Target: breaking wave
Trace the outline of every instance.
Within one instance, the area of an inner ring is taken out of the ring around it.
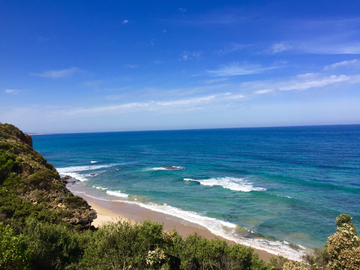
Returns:
[[[184,181],[194,181],[198,182],[202,185],[207,186],[221,186],[226,189],[230,189],[230,190],[246,192],[255,191],[266,191],[266,188],[256,187],[254,187],[252,183],[247,181],[243,178],[225,177],[221,177],[217,178],[214,178],[199,180],[188,178],[184,178]]]

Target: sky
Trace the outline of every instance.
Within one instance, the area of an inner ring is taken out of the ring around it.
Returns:
[[[248,1],[148,1],[89,1],[31,1],[1,0],[0,5],[0,122],[13,124],[28,133],[57,133],[156,130],[284,126],[352,124],[360,124],[360,0]]]

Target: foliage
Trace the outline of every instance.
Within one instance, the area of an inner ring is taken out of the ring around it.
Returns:
[[[338,226],[335,234],[329,237],[326,245],[326,249],[329,255],[328,269],[333,270],[339,270],[343,269],[345,270],[360,269],[360,238],[357,234],[356,227],[352,223],[350,219],[342,214],[337,219],[336,225]]]
[[[283,267],[283,270],[307,270],[307,269],[304,264],[303,264],[299,262],[293,261],[289,261],[285,263]]]
[[[10,226],[11,225],[4,226],[2,222],[0,222],[0,269],[30,269],[29,264],[32,254],[31,250],[29,249],[24,241],[24,235],[16,235]]]
[[[309,253],[303,257],[304,261],[309,265],[311,270],[327,270],[327,266],[329,262],[329,256],[326,249],[322,248],[315,248],[313,252]]]
[[[163,238],[162,225],[152,221],[144,221],[143,223],[132,226],[129,222],[119,222],[106,225],[95,232],[85,252],[84,257],[80,264],[87,269],[166,269],[167,265],[167,261],[164,254],[164,250],[166,243]]]
[[[24,230],[24,234],[26,237],[27,244],[34,252],[31,262],[31,269],[74,269],[78,261],[82,256],[85,248],[91,236],[91,231],[80,233],[61,224],[52,224],[39,222],[34,219],[28,219]]]
[[[76,196],[70,196],[72,197],[68,197],[64,198],[64,203],[71,209],[77,209],[88,206],[87,205],[87,203],[82,197]]]
[[[270,259],[270,269],[273,270],[282,270],[284,266],[285,263],[289,261],[288,259],[283,257],[284,256],[279,255],[276,257],[272,256]]]
[[[53,223],[57,224],[62,223],[66,223],[70,226],[78,226],[75,224],[69,222],[78,222],[81,228],[88,228],[95,215],[94,211],[90,209],[86,201],[77,196],[73,196],[66,188],[55,168],[50,164],[36,151],[32,147],[32,141],[31,137],[23,133],[18,129],[12,125],[6,124],[0,124],[0,214],[5,215],[6,219],[11,220],[11,224],[17,224],[21,227],[24,227],[26,217],[31,217],[41,221]]]
[[[180,247],[178,255],[181,260],[181,265],[182,269],[225,269],[223,270],[232,269],[268,269],[268,267],[263,261],[258,258],[258,254],[254,253],[251,248],[236,244],[234,245],[230,245],[224,240],[203,238],[196,234],[190,235],[185,238]]]

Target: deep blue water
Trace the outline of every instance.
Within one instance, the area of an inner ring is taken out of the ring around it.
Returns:
[[[68,174],[82,181],[79,185],[88,195],[111,200],[130,201],[152,209],[194,221],[220,235],[230,238],[240,238],[253,244],[286,250],[286,243],[292,243],[309,248],[320,246],[326,242],[327,237],[335,232],[335,217],[341,213],[351,214],[355,225],[360,226],[360,125],[348,125],[346,126],[324,126],[226,129],[132,132],[40,135],[33,136],[34,148],[38,151],[64,175]],[[268,239],[259,238],[260,234]],[[276,244],[274,240],[283,241]]]

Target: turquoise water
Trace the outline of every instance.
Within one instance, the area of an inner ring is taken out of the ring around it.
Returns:
[[[360,124],[347,126],[330,126],[195,130],[70,134],[58,134],[33,136],[34,148],[59,170],[61,175],[70,175],[82,182],[76,184],[89,195],[104,199],[126,201],[157,211],[180,217],[205,227],[217,234],[232,239],[238,239],[249,244],[289,254],[297,253],[288,246],[289,242],[310,249],[321,245],[326,242],[327,237],[335,232],[335,217],[341,213],[351,214],[355,225],[360,226]]]

